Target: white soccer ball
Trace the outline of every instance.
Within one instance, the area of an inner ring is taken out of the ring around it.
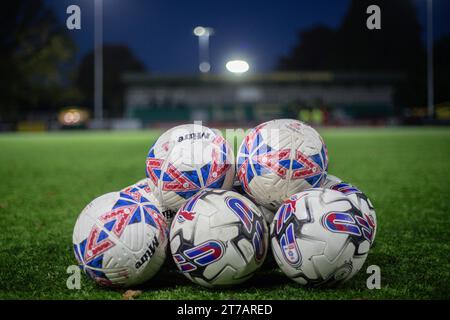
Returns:
[[[262,214],[253,202],[233,191],[207,189],[192,198],[177,212],[170,230],[170,246],[173,258],[179,269],[192,281],[206,287],[229,286],[241,283],[250,278],[263,263],[268,249],[268,229]]]
[[[326,146],[320,135],[311,127],[297,120],[282,119],[280,120],[273,120],[259,125],[250,131],[243,141],[239,149],[237,164],[237,175],[245,191],[258,203],[272,210],[277,210],[283,201],[293,194],[314,187],[320,187],[327,176],[328,158]]]
[[[87,274],[91,278],[101,285],[116,287],[127,287],[140,284],[152,278],[160,268],[165,259],[168,240],[168,227],[164,218],[153,203],[142,197],[138,197],[122,192],[111,192],[97,198],[87,205],[80,214],[76,222],[73,233],[74,252],[80,266]]]
[[[151,148],[147,156],[146,169],[150,189],[162,206],[175,211],[179,209],[188,199],[196,194],[201,190],[206,188],[225,189],[231,189],[235,171],[233,150],[223,136],[215,133],[209,128],[194,124],[188,124],[175,127],[165,132]]]
[[[366,259],[372,243],[375,228],[374,223],[369,216],[363,214],[360,207],[348,196],[338,191],[320,188],[315,188],[291,196],[278,210],[271,226],[271,244],[274,257],[282,271],[291,279],[303,285],[315,286],[328,285],[335,285],[346,281],[353,277],[362,267]]]
[[[328,175],[321,188],[325,188],[341,192],[348,196],[360,209],[363,214],[368,216],[371,221],[373,221],[374,227],[372,239],[372,245],[375,239],[377,231],[377,219],[375,210],[373,205],[369,198],[360,190],[355,186],[348,183],[333,175]]]
[[[165,218],[169,227],[173,218],[176,213],[176,211],[171,210],[161,205],[152,192],[148,184],[148,180],[145,178],[123,189],[122,192],[130,195],[134,198],[138,198],[142,196],[147,199],[156,206],[159,211]]]

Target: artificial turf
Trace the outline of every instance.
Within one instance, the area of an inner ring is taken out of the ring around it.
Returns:
[[[445,128],[365,129],[326,129],[321,132],[328,146],[330,161],[330,172],[356,185],[370,197],[376,209],[378,221],[377,239],[362,270],[349,282],[335,289],[305,289],[291,281],[277,270],[266,267],[247,282],[237,288],[224,290],[209,290],[190,283],[184,276],[177,273],[171,263],[166,264],[159,274],[143,287],[139,299],[351,299],[450,298],[450,146],[450,129]],[[87,278],[83,277],[80,290],[70,290],[66,288],[67,267],[76,263],[72,247],[72,230],[78,214],[89,201],[102,194],[120,189],[144,177],[144,163],[147,150],[157,137],[157,131],[127,132],[73,132],[30,134],[0,134],[0,299],[120,299],[124,291],[100,288]],[[368,290],[366,286],[366,267],[377,264],[381,269],[381,289]]]

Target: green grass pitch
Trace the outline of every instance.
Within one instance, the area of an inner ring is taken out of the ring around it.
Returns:
[[[328,146],[330,158],[330,172],[356,185],[370,197],[376,209],[378,220],[378,232],[376,241],[362,270],[348,283],[336,289],[305,289],[291,281],[275,269],[265,268],[240,287],[224,290],[209,290],[196,286],[175,271],[173,264],[166,264],[161,272],[142,288],[143,292],[139,299],[347,299],[450,298],[450,130],[446,128],[402,129],[325,129],[321,131]],[[67,267],[76,263],[72,249],[72,231],[77,215],[93,198],[107,192],[114,191],[135,182],[144,176],[144,161],[148,149],[157,137],[157,132],[144,131],[127,133],[115,133],[70,132],[43,134],[0,134],[0,299],[120,299],[124,291],[100,288],[83,276],[81,290],[66,289]],[[377,264],[381,269],[381,290],[366,289],[366,267]]]

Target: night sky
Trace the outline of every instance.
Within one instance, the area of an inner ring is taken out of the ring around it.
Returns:
[[[244,1],[180,0],[176,1],[164,0],[104,0],[104,42],[127,44],[152,73],[196,73],[198,65],[198,40],[192,33],[193,28],[198,25],[214,27],[215,34],[211,39],[211,63],[213,72],[223,72],[225,62],[232,58],[243,58],[249,61],[253,72],[264,72],[273,70],[280,56],[286,54],[296,43],[298,30],[320,24],[335,27],[341,22],[349,5],[350,0],[339,0],[289,1],[285,0],[265,1],[258,0]],[[65,23],[67,5],[76,4],[80,6],[82,13],[82,30],[70,31],[79,49],[78,59],[93,49],[93,0],[45,0],[55,11],[58,17]],[[448,16],[450,12],[450,0],[434,0],[434,23],[435,39],[450,32],[450,26]],[[424,26],[426,19],[426,0],[413,0],[417,7],[420,21]]]

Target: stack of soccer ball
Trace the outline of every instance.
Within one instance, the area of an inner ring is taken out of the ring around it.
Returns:
[[[376,230],[376,218],[374,209],[368,198],[355,187],[327,174],[328,156],[324,141],[312,127],[295,120],[284,119],[266,122],[252,129],[245,137],[239,149],[236,161],[231,147],[219,131],[195,124],[178,126],[165,132],[150,149],[146,161],[147,178],[120,191],[105,194],[91,202],[81,213],[76,223],[73,235],[75,256],[85,272],[100,285],[127,287],[146,282],[156,274],[163,264],[169,249],[179,270],[192,281],[206,287],[229,286],[241,283],[250,278],[262,265],[270,248],[277,264],[288,277],[303,285],[332,285],[347,281],[360,270],[374,241]]]

